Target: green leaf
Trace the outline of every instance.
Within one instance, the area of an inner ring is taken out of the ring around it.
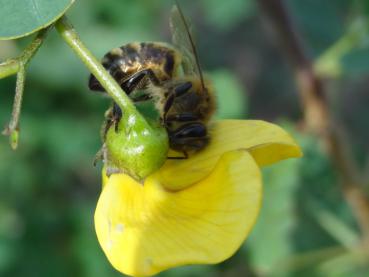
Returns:
[[[64,14],[69,7],[73,4],[75,0],[0,0],[0,40],[8,40],[26,36],[46,27],[54,22]]]

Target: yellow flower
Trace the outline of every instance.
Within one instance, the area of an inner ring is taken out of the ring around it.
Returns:
[[[103,188],[95,213],[95,227],[99,241],[108,259],[115,268],[125,274],[135,276],[149,276],[172,267],[188,264],[211,264],[220,262],[230,257],[241,245],[248,235],[256,220],[260,207],[262,195],[262,183],[260,167],[291,157],[300,157],[302,154],[299,147],[287,133],[278,126],[263,121],[225,120],[215,122],[211,129],[211,143],[207,148],[185,160],[167,160],[161,169],[147,178],[143,185],[124,174],[113,174],[109,178],[103,173]]]

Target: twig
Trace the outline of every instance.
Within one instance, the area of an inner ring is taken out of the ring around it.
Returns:
[[[344,68],[342,60],[344,56],[354,49],[357,48],[363,47],[366,43],[369,30],[369,20],[365,17],[361,15],[357,15],[354,20],[350,22],[343,35],[336,41],[317,58],[314,62],[314,70],[317,75],[322,78],[336,78],[341,76],[344,72]]]
[[[20,62],[19,69],[17,75],[16,87],[16,91],[14,99],[13,108],[11,119],[7,126],[5,128],[2,133],[4,135],[9,136],[10,140],[10,145],[13,150],[17,150],[16,149],[18,145],[19,133],[19,120],[22,102],[24,89],[25,79],[25,69],[24,65]]]
[[[11,59],[1,63],[0,64],[0,79],[16,74],[19,70],[19,61],[16,59]]]
[[[0,79],[17,73],[16,92],[14,97],[14,101],[11,119],[9,123],[5,128],[2,133],[2,134],[10,137],[10,144],[12,149],[14,150],[18,147],[19,131],[19,121],[24,90],[26,75],[26,68],[29,62],[36,53],[42,44],[48,32],[49,28],[47,28],[38,32],[38,33],[30,45],[27,46],[19,57],[12,59],[0,64]]]
[[[369,242],[369,201],[363,189],[364,182],[361,177],[358,168],[342,130],[332,117],[330,109],[325,95],[322,81],[316,74],[313,69],[313,62],[307,55],[288,12],[282,0],[259,0],[260,7],[267,16],[279,37],[283,47],[292,64],[296,77],[296,81],[301,97],[304,110],[305,122],[308,128],[317,135],[325,144],[329,155],[336,168],[342,180],[342,191],[346,200],[351,207],[360,227],[364,241]]]
[[[0,79],[7,77],[11,75],[17,74],[20,68],[20,63],[21,63],[25,66],[27,65],[34,55],[35,55],[42,44],[47,35],[48,31],[51,27],[49,27],[39,31],[36,36],[33,40],[23,51],[20,56],[16,58],[10,59],[2,63],[0,63]]]

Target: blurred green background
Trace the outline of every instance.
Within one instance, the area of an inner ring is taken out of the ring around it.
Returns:
[[[265,194],[262,210],[256,226],[246,242],[232,258],[216,266],[188,266],[161,273],[162,277],[210,276],[369,276],[369,259],[356,247],[360,231],[351,210],[341,195],[339,178],[317,139],[300,130],[303,114],[292,70],[256,0],[203,0],[199,1],[181,1],[185,13],[194,23],[201,65],[214,81],[219,100],[218,118],[241,118],[264,119],[278,123],[291,132],[303,147],[304,159],[288,160],[264,169]],[[22,112],[20,145],[17,151],[10,150],[7,137],[0,137],[0,276],[122,276],[110,266],[98,244],[93,225],[93,214],[100,190],[100,167],[94,168],[92,162],[101,143],[99,134],[104,112],[111,101],[87,90],[88,72],[54,30],[30,64]],[[348,130],[349,141],[359,163],[364,167],[369,148],[369,77],[369,16],[368,1],[334,0],[285,0],[311,58],[321,62],[317,68],[326,79],[326,88],[334,114]],[[99,57],[112,48],[133,41],[170,41],[168,21],[172,1],[124,0],[79,0],[67,13],[83,40],[94,54]],[[15,82],[15,77],[0,80],[0,125],[4,126],[10,118]],[[16,56],[30,40],[26,38],[18,41],[0,41],[0,60]],[[343,46],[335,48],[341,42]]]

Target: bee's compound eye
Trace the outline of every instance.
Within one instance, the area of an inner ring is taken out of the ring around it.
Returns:
[[[194,123],[186,125],[185,125],[179,128],[173,132],[172,137],[179,138],[197,138],[206,137],[207,133],[206,127],[203,124],[199,123]]]

